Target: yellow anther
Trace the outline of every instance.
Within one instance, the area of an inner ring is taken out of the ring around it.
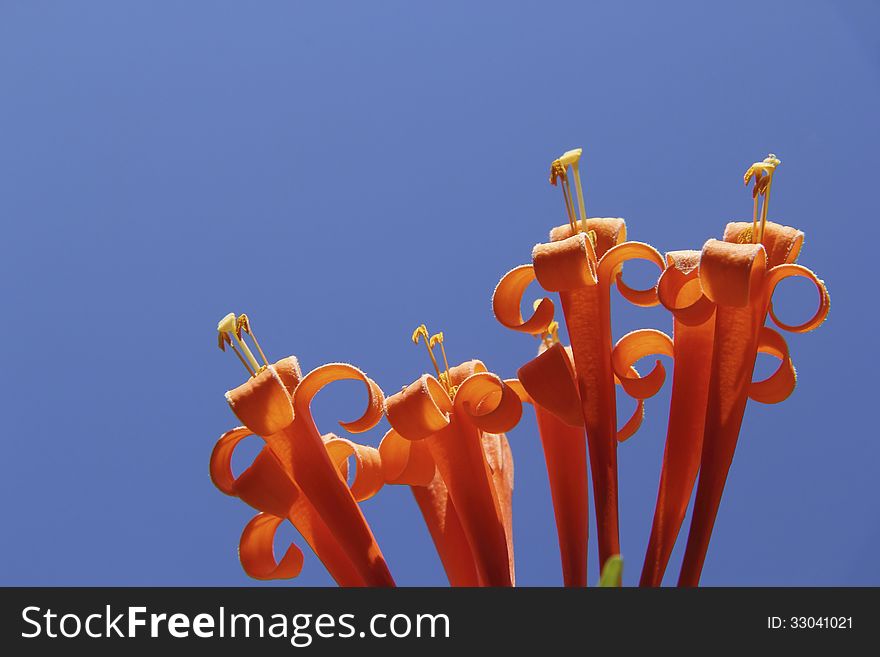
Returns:
[[[551,163],[550,182],[555,186],[560,180],[563,193],[566,210],[570,224],[573,233],[580,231],[587,232],[585,205],[583,192],[579,172],[579,162],[583,149],[577,148],[568,151]],[[571,188],[567,174],[567,168],[571,166],[577,195],[579,219],[575,212],[574,203],[571,193]],[[577,227],[580,221],[580,228]]]
[[[581,148],[576,148],[566,152],[559,158],[559,162],[566,167],[570,166],[575,167],[578,165],[583,149]]]
[[[254,376],[265,367],[260,366],[249,348],[241,338],[242,327],[237,319],[235,313],[230,313],[223,317],[218,324],[218,346],[224,351],[227,344],[231,347],[248,371],[251,376]],[[244,326],[247,326],[247,319],[245,315]],[[244,331],[250,334],[249,328]]]
[[[236,315],[233,313],[229,313],[221,319],[218,325],[217,329],[219,333],[227,333],[236,331]]]
[[[777,167],[782,162],[772,153],[762,161],[754,163],[746,170],[743,178],[746,185],[754,178],[753,199],[753,221],[751,237],[753,243],[758,243],[762,241],[767,218],[770,192],[774,173]],[[759,209],[759,202],[762,198]]]
[[[541,340],[545,347],[549,348],[559,343],[559,323],[554,320],[548,326],[546,330],[538,336]]]

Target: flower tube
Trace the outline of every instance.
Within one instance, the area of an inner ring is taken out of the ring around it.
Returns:
[[[547,468],[558,538],[564,585],[570,587],[583,587],[587,585],[587,565],[589,505],[586,444],[580,398],[569,351],[559,344],[557,322],[553,321],[552,301],[539,300],[533,305],[534,314],[527,322],[523,321],[520,310],[523,294],[535,277],[530,264],[510,271],[498,284],[492,299],[494,313],[502,324],[526,332],[533,332],[541,337],[538,357],[518,369],[518,380],[508,381],[519,394],[522,401],[533,405]]]
[[[587,567],[589,504],[586,440],[573,366],[568,351],[560,345],[551,324],[546,341],[542,340],[539,356],[518,369],[518,376],[525,394],[525,400],[532,403],[545,458],[557,530],[564,585],[568,587],[587,587]]]
[[[344,548],[355,570],[366,586],[393,586],[394,582],[370,528],[345,480],[341,476],[311,416],[310,405],[316,393],[331,382],[347,379],[362,381],[368,393],[367,409],[361,418],[340,425],[354,433],[370,430],[381,419],[384,397],[378,386],[362,372],[351,365],[337,363],[321,366],[301,378],[295,360],[287,359],[271,365],[259,349],[265,364],[260,366],[242,338],[242,332],[252,335],[247,324],[230,313],[219,325],[220,345],[230,345],[248,369],[251,379],[225,394],[232,410],[250,432],[263,438],[275,459],[322,519],[333,536]],[[338,461],[340,451],[347,448],[331,447]]]
[[[386,400],[386,414],[393,430],[409,441],[425,441],[460,520],[463,531],[474,559],[478,583],[482,586],[512,586],[514,582],[510,504],[512,485],[512,464],[504,437],[498,435],[517,425],[522,413],[521,402],[515,391],[497,376],[488,372],[482,362],[473,359],[450,369],[446,361],[442,333],[429,336],[423,324],[413,335],[414,342],[424,339],[438,376],[425,375]],[[444,366],[443,372],[433,354],[433,347],[440,344]],[[487,439],[492,450],[484,449]]]
[[[451,587],[471,587],[479,585],[473,556],[458,515],[445,484],[437,469],[425,440],[411,441],[404,438],[391,428],[384,437],[379,447],[386,484],[408,485],[424,519]]]
[[[666,443],[652,528],[640,582],[640,586],[656,586],[660,585],[684,518],[699,468],[703,437],[715,325],[714,306],[702,293],[698,280],[699,251],[677,251],[666,254],[667,267],[657,283],[659,301],[674,315],[673,339],[658,331],[647,330],[634,332],[620,341],[613,351],[612,358],[616,372],[622,379],[623,386],[633,396],[640,394],[633,386],[645,385],[644,381],[636,383],[625,377],[625,371],[636,361],[650,354],[661,354],[673,357],[674,367]]]

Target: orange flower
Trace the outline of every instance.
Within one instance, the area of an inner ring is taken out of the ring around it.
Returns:
[[[829,297],[823,282],[807,269],[795,264],[805,236],[799,230],[767,221],[768,198],[774,172],[780,161],[772,155],[746,171],[745,183],[755,176],[753,221],[728,223],[722,241],[708,240],[701,253],[687,250],[667,254],[667,267],[658,283],[659,299],[674,315],[674,342],[662,339],[633,341],[627,353],[615,353],[616,366],[623,367],[652,352],[674,356],[675,363],[668,433],[653,528],[641,580],[642,585],[659,586],[681,526],[698,470],[700,474],[692,521],[679,585],[697,586],[748,400],[776,404],[791,395],[797,379],[783,336],[764,325],[768,314],[778,327],[797,332],[811,331],[823,322],[829,310]],[[812,318],[800,326],[790,326],[780,322],[772,311],[771,297],[778,282],[793,275],[811,279],[819,293],[819,308]],[[751,382],[758,352],[770,354],[782,361],[774,374],[764,381]]]
[[[276,566],[271,549],[272,536],[284,517],[291,520],[339,584],[347,586],[390,586],[394,583],[381,552],[357,502],[373,495],[384,483],[378,450],[319,433],[310,412],[311,399],[328,383],[349,378],[364,382],[368,395],[368,408],[360,419],[340,424],[350,432],[367,431],[381,419],[384,397],[377,385],[356,367],[339,363],[320,366],[304,377],[294,356],[270,365],[254,339],[265,364],[260,366],[242,338],[243,331],[253,336],[245,315],[237,319],[231,313],[218,326],[221,347],[231,346],[250,372],[251,379],[226,394],[230,407],[245,426],[225,434],[217,444],[211,462],[212,479],[223,492],[238,496],[264,513],[249,524],[242,537],[241,559],[247,573],[263,578],[296,576],[302,564],[302,553],[292,547]],[[262,437],[267,445],[251,466],[237,480],[232,477],[229,463],[235,446],[250,433]],[[346,461],[354,455],[357,473],[350,490],[346,482]]]
[[[506,438],[502,434],[517,424],[522,414],[521,401],[514,390],[475,359],[450,368],[447,363],[442,334],[429,335],[423,324],[413,334],[414,343],[424,339],[437,376],[426,374],[385,401],[386,415],[394,431],[406,440],[425,443],[447,492],[436,486],[424,502],[429,508],[428,516],[445,517],[438,507],[446,494],[455,510],[473,559],[478,585],[511,586],[515,582],[513,556],[511,501],[513,481],[512,460]],[[444,367],[442,371],[433,353],[433,347],[438,345],[442,351]],[[444,547],[438,543],[438,551],[443,557]],[[459,542],[456,558],[461,559]]]
[[[611,360],[612,342],[610,307],[610,288],[616,282],[621,294],[632,303],[642,306],[657,305],[656,290],[633,290],[623,283],[620,273],[623,263],[631,259],[644,259],[663,267],[663,260],[655,248],[643,243],[627,241],[624,219],[586,218],[578,170],[581,150],[570,151],[552,164],[551,183],[561,182],[570,223],[551,230],[549,243],[536,245],[533,250],[533,264],[516,268],[507,274],[496,289],[494,307],[496,316],[502,324],[515,330],[533,334],[545,333],[553,316],[554,308],[551,299],[543,299],[528,320],[522,321],[517,300],[534,279],[548,292],[559,292],[566,326],[570,339],[579,400],[587,438],[595,499],[600,564],[619,553],[616,444],[635,430],[641,419],[641,408],[620,432],[617,428],[615,378]],[[566,172],[567,166],[573,169],[581,217],[576,217]]]
[[[768,314],[778,327],[795,332],[815,330],[824,320],[831,306],[825,284],[807,268],[794,264],[803,242],[804,234],[793,228],[766,222],[762,230],[760,243],[741,243],[746,234],[753,230],[747,223],[728,223],[723,241],[709,240],[704,246],[700,261],[700,282],[705,295],[717,305],[712,364],[699,480],[691,526],[679,583],[684,586],[697,586],[727,475],[733,456],[747,401],[751,398],[762,403],[778,403],[790,395],[796,385],[796,376],[784,338],[776,331],[764,325]],[[819,307],[811,319],[799,326],[790,326],[778,320],[772,309],[771,299],[776,286],[782,280],[792,276],[804,277],[814,283],[820,295]],[[751,378],[758,352],[768,353],[780,359],[780,367],[766,380],[753,383]]]

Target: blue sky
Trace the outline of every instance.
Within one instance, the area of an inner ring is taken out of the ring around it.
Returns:
[[[500,275],[529,258],[531,247],[565,219],[560,194],[545,181],[550,160],[569,148],[582,145],[588,214],[626,217],[630,236],[665,250],[699,247],[729,220],[750,217],[751,198],[740,182],[745,166],[773,151],[783,160],[773,187],[770,218],[802,228],[808,239],[800,261],[826,280],[832,296],[831,319],[815,333],[787,336],[800,377],[796,393],[779,406],[750,404],[704,571],[703,584],[880,584],[880,505],[875,400],[877,301],[875,283],[880,62],[879,7],[868,2],[660,3],[359,3],[107,2],[0,4],[0,246],[5,323],[0,391],[4,428],[0,487],[0,583],[27,585],[233,585],[249,583],[236,560],[237,537],[253,511],[213,489],[206,468],[215,438],[236,423],[222,396],[243,379],[240,364],[216,350],[215,322],[228,311],[247,312],[265,349],[275,359],[295,352],[306,368],[341,359],[360,366],[390,394],[430,365],[408,336],[419,322],[445,332],[450,359],[480,358],[505,377],[533,354],[534,340],[502,328],[492,317],[488,300]],[[510,438],[516,460],[515,533],[518,580],[527,586],[562,582],[546,474],[533,420],[528,414]],[[636,582],[647,543],[665,434],[667,391],[648,403],[646,427],[620,448],[621,526],[627,584]],[[388,486],[364,508],[399,584],[442,584],[446,581],[408,489]],[[361,410],[360,390],[341,383],[315,400],[316,416],[324,432]],[[615,336],[646,325],[671,330],[668,315],[615,303]],[[815,293],[794,281],[779,289],[779,313],[792,321],[812,311]],[[308,554],[300,585],[331,582],[319,562]],[[674,581],[683,549],[679,541],[666,582]],[[631,279],[647,281],[652,272],[635,266]],[[250,438],[238,467],[259,445]],[[591,579],[599,577],[592,544]]]

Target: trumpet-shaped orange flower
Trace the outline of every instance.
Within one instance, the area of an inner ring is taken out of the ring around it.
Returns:
[[[566,326],[570,339],[582,415],[587,437],[596,511],[600,564],[619,553],[617,474],[617,442],[639,423],[634,418],[620,433],[617,428],[615,378],[611,362],[612,342],[610,303],[610,289],[615,283],[623,296],[634,304],[644,306],[657,305],[656,290],[633,290],[624,284],[621,277],[621,266],[629,259],[645,259],[663,268],[662,256],[652,247],[643,243],[626,241],[626,223],[620,218],[586,218],[577,168],[580,149],[567,153],[552,165],[551,182],[561,181],[569,219],[569,224],[552,229],[549,243],[536,245],[532,253],[533,263],[514,269],[506,275],[495,295],[494,313],[501,323],[512,329],[534,334],[544,333],[553,317],[554,307],[550,299],[541,300],[529,320],[523,321],[518,306],[512,302],[535,278],[546,291],[559,293]],[[581,217],[576,217],[565,170],[570,166],[574,172]]]
[[[394,431],[406,440],[424,442],[455,510],[473,559],[478,585],[511,586],[515,581],[513,556],[511,500],[513,481],[512,460],[506,438],[502,434],[516,425],[523,411],[519,397],[509,385],[487,370],[481,361],[474,360],[449,368],[442,345],[442,333],[430,337],[423,325],[414,334],[414,341],[424,337],[438,376],[426,374],[385,401],[386,415]],[[442,370],[433,353],[432,346],[441,345],[444,366]],[[425,505],[435,505],[444,493],[437,491]]]
[[[766,221],[768,197],[778,160],[772,155],[748,169],[744,182],[755,179],[753,221],[728,223],[723,241],[709,240],[701,252],[686,251],[668,253],[667,266],[657,285],[660,301],[674,316],[674,339],[634,339],[627,350],[615,355],[616,366],[625,367],[651,352],[674,356],[675,363],[669,425],[655,516],[641,581],[642,585],[659,586],[682,523],[698,470],[700,474],[692,522],[679,584],[693,587],[698,583],[719,504],[736,445],[748,398],[765,403],[778,403],[790,395],[797,379],[782,335],[764,325],[768,315],[783,329],[798,332],[813,330],[825,319],[830,305],[826,287],[810,270],[794,264],[805,237],[799,230]],[[819,292],[819,307],[813,318],[798,327],[780,323],[773,312],[771,300],[776,284],[791,275],[811,279]],[[752,382],[752,374],[759,351],[780,359],[780,367],[766,381]]]
[[[806,332],[818,327],[826,317],[830,306],[828,294],[823,282],[808,269],[794,263],[802,245],[804,234],[793,228],[766,222],[761,243],[743,243],[744,234],[752,231],[748,223],[728,223],[723,241],[709,240],[704,247],[700,259],[700,283],[706,297],[717,305],[712,360],[699,478],[693,516],[679,584],[692,587],[698,583],[728,471],[732,460],[748,398],[765,403],[777,403],[788,397],[794,389],[796,377],[785,341],[779,333],[764,325],[768,314],[778,327],[795,332]],[[771,299],[776,286],[781,280],[793,276],[804,277],[814,283],[820,295],[819,307],[811,319],[797,327],[780,322],[772,310]],[[770,353],[781,361],[776,372],[764,381],[752,382],[752,374],[758,352]]]
[[[805,236],[800,230],[767,221],[767,209],[774,170],[780,161],[772,155],[749,168],[744,178],[746,183],[755,175],[755,209],[752,225],[738,221],[727,225],[722,241],[710,240],[704,245],[700,260],[699,278],[703,292],[716,306],[715,335],[699,478],[691,526],[679,581],[684,587],[698,584],[718,508],[735,449],[747,401],[751,398],[762,403],[777,403],[787,398],[795,388],[796,376],[785,341],[779,333],[764,325],[768,315],[779,328],[794,332],[806,332],[817,328],[827,316],[831,304],[825,285],[812,271],[795,263]],[[772,309],[772,296],[779,282],[792,276],[806,278],[814,284],[819,294],[818,308],[812,318],[800,325],[788,325],[778,319]],[[764,381],[752,382],[752,373],[758,352],[768,353],[781,360],[778,370]],[[759,219],[758,197],[764,197]]]
[[[340,585],[390,586],[394,584],[382,553],[356,501],[375,495],[383,480],[379,451],[331,436],[323,438],[316,427],[309,408],[316,393],[332,381],[351,379],[364,382],[368,397],[367,409],[360,419],[340,424],[352,433],[369,430],[381,419],[384,397],[377,384],[354,366],[338,363],[321,366],[303,377],[295,358],[291,357],[272,364],[259,365],[242,338],[242,332],[251,333],[247,324],[231,315],[220,322],[221,345],[231,345],[251,373],[251,379],[226,394],[229,406],[245,426],[223,435],[212,456],[212,477],[221,490],[239,497],[275,519],[258,515],[242,536],[242,561],[247,571],[261,576],[291,576],[297,573],[302,557],[290,551],[273,570],[270,543],[281,518],[290,518]],[[264,438],[267,446],[248,470],[235,480],[228,464],[236,444],[250,433]],[[357,473],[350,489],[346,483],[344,464],[351,455],[355,458]]]

